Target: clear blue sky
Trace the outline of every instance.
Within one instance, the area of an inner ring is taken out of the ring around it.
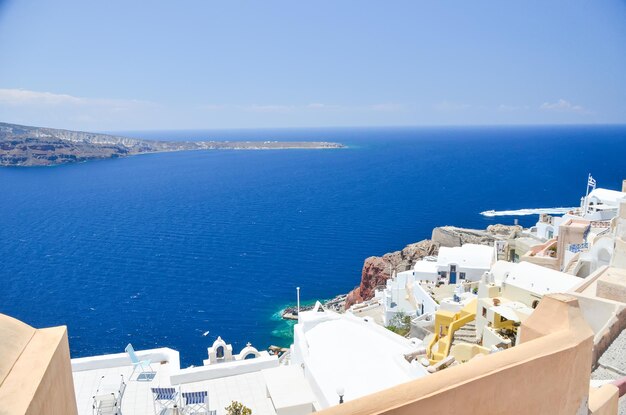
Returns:
[[[294,0],[246,1],[157,1],[0,0],[0,121],[88,130],[349,126],[586,123],[626,123],[626,2],[622,0],[438,1]]]

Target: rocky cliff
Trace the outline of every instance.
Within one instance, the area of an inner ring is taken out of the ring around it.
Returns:
[[[451,247],[460,246],[467,243],[491,245],[498,239],[507,239],[514,236],[516,232],[521,230],[521,226],[491,225],[485,230],[478,230],[461,228],[450,226],[438,227],[433,230],[431,238],[407,245],[404,249],[386,254],[381,257],[373,256],[366,259],[363,266],[360,285],[347,294],[345,306],[346,310],[353,305],[373,298],[376,287],[385,285],[393,271],[400,272],[410,269],[415,262],[427,256],[436,255],[440,246]]]
[[[341,144],[326,142],[288,142],[266,141],[261,142],[235,141],[157,141],[136,139],[112,135],[38,127],[31,127],[4,123],[0,123],[0,166],[43,166],[85,161],[93,159],[112,158],[148,153],[199,150],[229,149],[246,150],[279,149],[314,149],[343,148]]]
[[[438,227],[433,229],[431,240],[441,246],[452,247],[460,246],[467,243],[476,244],[493,245],[495,239],[506,239],[513,236],[515,232],[523,230],[521,226],[512,226],[496,224],[494,225],[489,225],[486,230],[481,230],[462,228],[451,226]]]

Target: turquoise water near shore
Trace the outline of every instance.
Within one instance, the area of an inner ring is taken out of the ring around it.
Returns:
[[[167,139],[313,140],[338,141],[350,146],[344,150],[224,151],[165,153],[50,168],[0,168],[0,283],[0,311],[38,327],[68,324],[72,357],[121,352],[129,341],[138,349],[167,346],[180,350],[183,364],[200,364],[213,340],[219,335],[239,350],[249,341],[259,348],[289,343],[289,324],[275,318],[276,311],[295,302],[295,287],[300,285],[303,302],[347,292],[358,284],[364,258],[400,249],[409,243],[429,237],[433,227],[447,225],[483,228],[495,222],[512,223],[514,217],[481,217],[480,211],[578,205],[590,171],[600,186],[617,189],[626,175],[626,126],[601,126],[593,127],[425,128],[136,132],[129,134],[144,138]],[[521,224],[532,225],[537,216],[522,216]]]
[[[276,346],[288,347],[293,340],[293,327],[295,324],[295,320],[282,320],[282,312],[285,306],[272,315],[271,320],[274,322],[275,326],[271,333],[272,337],[278,340]]]
[[[288,347],[293,341],[293,327],[297,321],[293,320],[288,320],[282,319],[282,314],[286,308],[295,306],[296,301],[282,305],[271,317],[271,321],[275,323],[275,327],[271,333],[272,337],[276,339],[277,343],[275,345],[283,347]],[[330,299],[326,298],[318,298],[320,299],[305,301],[301,301],[301,307],[314,306],[317,300],[323,303]]]

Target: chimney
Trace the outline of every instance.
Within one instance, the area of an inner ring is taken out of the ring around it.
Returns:
[[[622,192],[626,192],[626,180],[623,180],[622,185]]]

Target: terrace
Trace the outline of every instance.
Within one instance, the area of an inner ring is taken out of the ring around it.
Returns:
[[[545,267],[551,269],[559,271],[558,248],[558,242],[556,238],[553,238],[542,244],[532,247],[527,253],[522,256],[521,260]]]
[[[117,388],[123,375],[126,386],[121,402],[122,414],[155,415],[151,388],[162,387],[174,387],[180,392],[208,391],[209,409],[216,411],[218,415],[226,414],[225,408],[233,401],[238,401],[251,409],[254,414],[265,415],[276,415],[272,399],[267,396],[266,380],[255,359],[238,362],[240,368],[230,373],[241,373],[213,378],[209,373],[208,365],[180,370],[178,352],[167,348],[137,351],[141,359],[151,359],[154,373],[148,377],[142,376],[137,381],[137,372],[130,378],[133,368],[125,353],[107,355],[76,359],[72,359],[72,372],[79,415],[93,415],[93,395],[112,392],[111,388]],[[250,371],[242,370],[243,365],[249,365]],[[214,366],[223,366],[229,364],[219,364]]]

